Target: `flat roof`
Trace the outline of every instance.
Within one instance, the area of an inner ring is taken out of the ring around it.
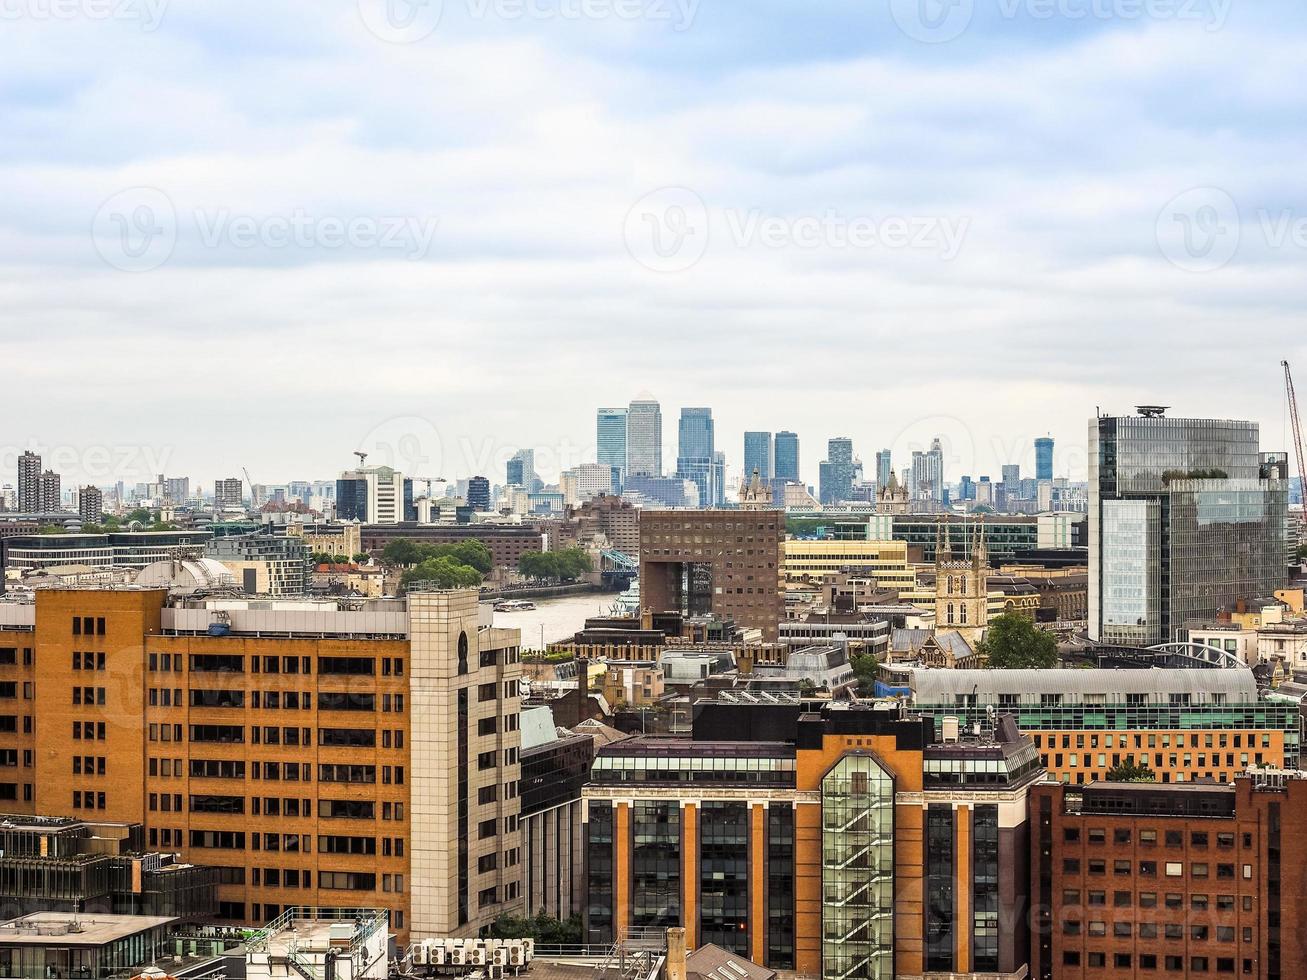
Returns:
[[[53,911],[31,913],[0,924],[0,945],[5,946],[102,946],[118,940],[180,921],[175,917],[77,913]]]

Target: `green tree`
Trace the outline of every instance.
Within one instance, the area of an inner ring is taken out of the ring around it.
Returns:
[[[990,669],[1021,669],[1034,668],[1045,669],[1055,667],[1058,662],[1057,644],[1053,634],[1038,628],[1030,618],[1017,613],[1004,613],[990,621],[984,638],[979,645],[978,652],[986,656]]]
[[[42,535],[59,535],[67,533],[67,529],[63,525],[55,524],[47,524],[37,527],[37,534]]]
[[[125,519],[128,523],[135,522],[148,525],[154,523],[153,515],[150,510],[143,508],[138,508],[133,510],[127,515]]]
[[[353,561],[358,564],[367,564],[371,562],[372,556],[366,552],[353,555]]]
[[[1156,782],[1156,775],[1146,763],[1137,763],[1127,760],[1111,768],[1106,777],[1108,781],[1146,783]]]
[[[877,670],[879,663],[874,654],[857,654],[852,658],[851,666],[858,683],[858,693],[864,696],[874,696]]]
[[[385,564],[393,566],[408,567],[418,564],[424,558],[418,543],[405,539],[396,539],[389,542],[382,551],[382,559]]]
[[[524,917],[505,914],[500,916],[491,927],[491,937],[499,939],[533,939],[542,946],[579,946],[583,943],[582,921],[577,914],[561,921],[541,911],[534,917]]]
[[[404,572],[401,578],[401,588],[407,590],[410,584],[417,582],[430,582],[443,589],[479,587],[482,580],[481,574],[475,569],[469,566],[460,564],[448,557],[443,556],[426,560]]]

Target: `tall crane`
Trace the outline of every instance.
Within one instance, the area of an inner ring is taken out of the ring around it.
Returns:
[[[1296,394],[1289,363],[1286,359],[1282,364],[1285,376],[1285,387],[1288,411],[1293,430],[1293,439],[1297,462],[1300,481],[1300,491],[1304,520],[1307,521],[1307,469],[1304,469],[1304,453],[1301,423],[1296,400]]]

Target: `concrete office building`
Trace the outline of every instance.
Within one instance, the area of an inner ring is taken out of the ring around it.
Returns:
[[[640,516],[640,577],[642,605],[656,613],[675,610],[690,616],[712,613],[746,627],[761,628],[765,641],[775,642],[780,621],[785,618],[780,575],[784,524],[783,512],[775,510],[711,510],[695,512],[645,510]]]
[[[1244,421],[1168,418],[1161,407],[1144,406],[1136,416],[1095,418],[1089,424],[1089,569],[1090,637],[1108,643],[1146,646],[1180,638],[1186,621],[1210,619],[1239,601],[1269,596],[1286,584],[1287,459],[1281,454],[1260,454],[1258,424]]]
[[[416,510],[413,500],[412,480],[389,466],[363,467],[342,473],[336,484],[337,519],[372,524],[393,524],[416,520]]]
[[[244,509],[243,488],[241,480],[237,478],[226,478],[215,480],[214,504],[217,511]]]
[[[263,924],[293,906],[387,907],[398,935],[475,936],[500,914],[523,909],[520,829],[519,633],[492,627],[473,590],[410,593],[406,600],[332,602],[170,598],[162,589],[41,590],[30,603],[0,606],[0,693],[12,692],[0,712],[0,754],[19,761],[0,772],[0,794],[17,813],[68,813],[100,821],[144,824],[148,848],[179,853],[185,861],[219,867],[219,917],[235,924]]]
[[[638,400],[630,403],[627,414],[626,461],[626,473],[660,478],[663,474],[662,443],[662,418],[660,404],[655,400]]]
[[[605,944],[626,930],[683,926],[689,947],[712,943],[773,969],[826,980],[883,980],[929,974],[1022,978],[1029,960],[1027,931],[1000,927],[1000,909],[1025,908],[1028,880],[1027,796],[1042,773],[1034,747],[1003,719],[992,737],[939,739],[931,721],[890,709],[843,703],[803,713],[797,705],[703,703],[696,707],[692,738],[628,738],[600,748],[585,792],[588,870],[587,942]]]

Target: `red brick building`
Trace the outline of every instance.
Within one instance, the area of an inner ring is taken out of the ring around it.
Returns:
[[[1275,771],[1240,775],[1234,786],[1207,784],[1098,783],[1083,787],[1044,783],[1031,792],[1033,928],[1030,975],[1038,980],[1146,977],[1254,977],[1275,980],[1298,973],[1307,959],[1307,934],[1301,927],[1307,892],[1307,777]]]

